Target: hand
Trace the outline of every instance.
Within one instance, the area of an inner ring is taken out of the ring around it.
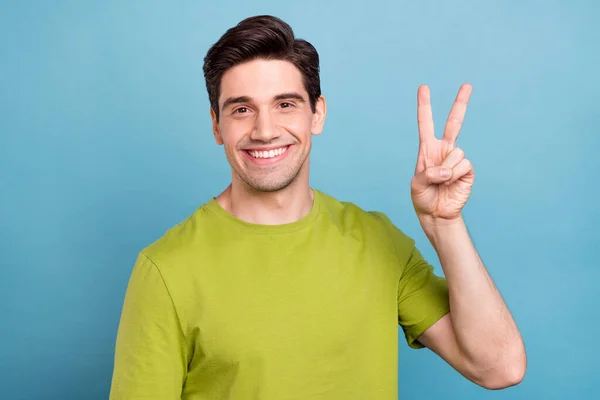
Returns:
[[[421,223],[447,222],[461,218],[462,209],[469,198],[474,181],[474,170],[469,160],[464,156],[464,152],[455,146],[456,142],[466,111],[472,88],[469,84],[463,84],[460,89],[450,112],[441,141],[435,138],[429,87],[422,85],[418,90],[418,127],[420,140],[418,157],[414,176],[411,183],[411,194],[413,205]]]

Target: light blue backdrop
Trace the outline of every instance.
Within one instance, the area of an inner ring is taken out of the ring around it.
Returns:
[[[401,342],[399,383],[401,399],[587,399],[598,398],[600,311],[598,296],[599,195],[600,53],[599,3],[591,1],[319,1],[103,1],[3,2],[0,13],[0,316],[0,399],[106,399],[110,385],[114,341],[126,285],[137,252],[226,186],[230,172],[221,148],[215,145],[211,136],[207,97],[201,69],[206,50],[226,29],[249,15],[268,13],[280,16],[317,47],[322,59],[322,86],[329,104],[325,133],[314,142],[312,185],[339,198],[388,213],[394,222],[414,238],[440,272],[436,255],[422,233],[410,205],[409,187],[417,152],[416,91],[420,83],[430,84],[438,135],[459,86],[467,80],[475,88],[459,143],[476,167],[476,184],[465,214],[474,241],[519,324],[527,346],[530,365],[524,382],[516,388],[492,393],[471,384],[428,351],[413,351]]]

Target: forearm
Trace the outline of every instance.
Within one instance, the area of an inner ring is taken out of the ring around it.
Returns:
[[[498,369],[511,369],[525,362],[525,355],[522,341],[515,322],[487,271],[472,242],[462,218],[451,223],[436,223],[427,227],[425,231],[438,255],[448,283],[452,323],[460,351],[470,364],[480,371],[498,371]]]

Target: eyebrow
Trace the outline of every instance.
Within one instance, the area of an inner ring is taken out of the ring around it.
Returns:
[[[277,95],[273,97],[273,101],[277,101],[281,100],[292,99],[304,103],[306,101],[303,96],[296,92],[290,92],[286,93],[282,93]],[[222,106],[223,110],[232,104],[247,103],[252,101],[251,97],[245,96],[240,96],[236,97],[230,97],[225,100]]]
[[[284,93],[274,96],[274,100],[276,101],[280,100],[293,99],[303,103],[305,102],[305,100],[303,96],[296,92],[291,92],[287,93]]]
[[[252,101],[251,100],[251,98],[247,96],[241,96],[237,97],[230,97],[226,100],[225,101],[222,106],[222,110],[233,104],[243,103]]]

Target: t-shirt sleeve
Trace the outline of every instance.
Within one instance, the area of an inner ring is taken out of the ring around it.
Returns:
[[[397,296],[398,314],[398,322],[402,329],[409,347],[419,349],[424,347],[417,339],[422,333],[450,311],[447,282],[445,278],[435,274],[433,266],[425,260],[421,253],[415,245],[415,241],[394,225],[384,213],[373,213],[383,220],[388,230],[390,238],[394,243],[396,254],[399,261],[400,273]]]
[[[404,332],[407,343],[411,348],[417,349],[425,347],[417,339],[422,333],[450,311],[447,282],[445,278],[435,275],[433,268],[423,257],[418,249],[413,245],[399,281],[398,292],[398,321]]]
[[[188,349],[174,304],[158,268],[144,253],[140,253],[135,264],[128,284],[119,324],[115,349],[114,366],[110,396],[110,400],[160,399],[165,400],[180,398],[187,368],[187,359]]]

